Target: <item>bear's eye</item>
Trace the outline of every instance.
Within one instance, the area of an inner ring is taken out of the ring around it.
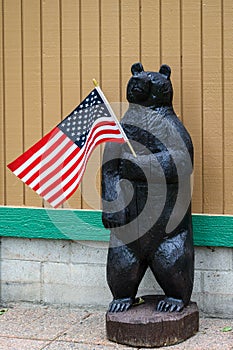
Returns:
[[[152,74],[149,73],[148,76],[150,78],[152,78]]]

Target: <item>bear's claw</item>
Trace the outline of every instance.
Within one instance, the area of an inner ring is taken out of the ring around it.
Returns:
[[[157,307],[157,311],[164,312],[179,312],[183,310],[184,306],[184,304],[182,300],[169,297],[166,297],[158,303]]]
[[[131,307],[134,302],[134,299],[132,298],[123,298],[121,299],[115,299],[110,303],[109,307],[108,312],[121,312],[126,311]]]

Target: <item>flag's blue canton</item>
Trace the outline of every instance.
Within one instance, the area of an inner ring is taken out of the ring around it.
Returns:
[[[78,107],[63,120],[57,127],[70,138],[73,142],[77,144],[80,149],[85,143],[88,134],[92,126],[96,119],[103,117],[111,117],[111,116],[102,99],[96,89],[94,89],[81,103]]]

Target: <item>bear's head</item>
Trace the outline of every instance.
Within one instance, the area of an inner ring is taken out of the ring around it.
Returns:
[[[159,72],[144,71],[143,67],[141,63],[134,63],[131,68],[132,76],[129,81],[127,87],[127,98],[128,102],[141,105],[146,107],[155,108],[163,106],[172,106],[173,91],[172,86],[170,79],[171,71],[170,67],[166,65],[161,65]]]

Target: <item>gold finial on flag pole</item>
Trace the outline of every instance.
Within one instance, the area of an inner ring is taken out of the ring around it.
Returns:
[[[95,80],[97,79],[93,79],[93,83],[95,87],[98,87],[99,85],[97,81]]]
[[[123,136],[131,151],[135,158],[137,156],[132,146],[123,129],[118,120],[109,103],[103,93],[99,86],[98,81],[97,83],[96,79],[92,79],[94,85],[97,89],[100,94],[110,113],[114,119],[120,130]]]

